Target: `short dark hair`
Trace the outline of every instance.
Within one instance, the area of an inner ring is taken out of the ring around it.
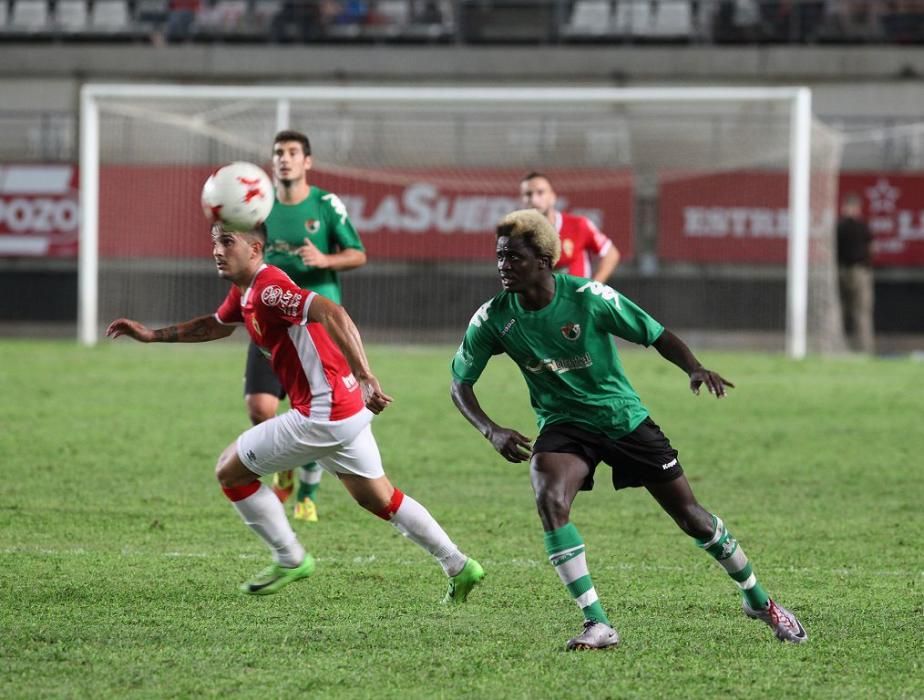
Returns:
[[[551,184],[551,181],[548,176],[541,172],[537,171],[530,171],[525,175],[521,178],[521,182],[525,182],[532,179],[537,178],[542,178]]]
[[[268,232],[265,223],[261,222],[252,228],[249,233],[255,235],[260,238],[265,246],[268,238]]]
[[[311,156],[311,148],[309,139],[304,133],[293,130],[282,130],[275,135],[273,144],[285,142],[299,142],[302,146],[303,152],[305,156]]]
[[[235,234],[240,234],[258,237],[265,247],[268,237],[268,232],[265,224],[261,222],[249,230],[245,231],[236,231],[227,227],[219,219],[212,223],[212,233],[217,236],[222,233]]]

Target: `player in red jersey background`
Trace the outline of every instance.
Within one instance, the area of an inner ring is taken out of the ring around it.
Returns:
[[[591,220],[586,217],[560,212],[555,207],[557,196],[548,177],[540,172],[530,172],[521,180],[520,187],[521,200],[524,207],[535,209],[542,213],[557,230],[561,243],[561,256],[555,268],[575,276],[589,278],[605,284],[618,265],[620,258],[619,252],[612,240],[603,234]],[[594,272],[590,254],[598,258],[597,268]]]

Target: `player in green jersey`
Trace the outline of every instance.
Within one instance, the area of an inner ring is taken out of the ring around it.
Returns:
[[[749,560],[720,518],[697,503],[672,445],[651,418],[625,375],[612,336],[657,349],[662,356],[686,372],[695,395],[704,384],[709,393],[721,399],[732,384],[717,373],[703,367],[684,342],[632,302],[602,283],[552,272],[561,250],[558,235],[544,216],[532,209],[510,213],[497,226],[497,265],[503,291],[477,310],[452,363],[452,397],[455,405],[504,458],[513,463],[530,461],[530,474],[549,559],[586,618],[582,633],[568,641],[567,649],[599,649],[617,646],[619,639],[598,598],[588,570],[583,539],[569,517],[576,492],[592,488],[596,467],[601,461],[611,466],[614,488],[644,486],[684,532],[718,561],[740,588],[745,615],[766,622],[782,642],[803,643],[808,636],[796,617],[769,597],[758,581]],[[472,389],[492,355],[506,353],[522,370],[538,420],[539,436],[535,441],[488,418]]]
[[[276,184],[276,201],[265,223],[268,233],[265,262],[283,269],[298,286],[318,293],[340,304],[341,294],[338,273],[365,265],[366,257],[362,243],[338,196],[308,184],[307,173],[312,166],[310,142],[307,136],[297,131],[285,130],[275,135],[273,147],[273,172]],[[254,343],[249,346],[245,377],[245,401],[251,422],[256,425],[275,416],[280,401],[285,394],[268,361]],[[294,515],[297,520],[316,522],[318,518],[316,504],[317,492],[323,472],[319,465],[312,463],[298,469],[298,486]],[[292,470],[274,474],[273,489],[282,502],[286,501],[295,488]]]

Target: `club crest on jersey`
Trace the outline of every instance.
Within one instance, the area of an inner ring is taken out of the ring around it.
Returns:
[[[563,326],[562,326],[560,330],[563,336],[567,339],[573,341],[577,340],[581,334],[581,325],[574,323],[569,323]]]
[[[274,306],[278,305],[283,295],[282,289],[276,285],[269,285],[261,292],[261,300],[265,306]]]
[[[570,258],[573,254],[574,250],[574,244],[572,240],[568,239],[564,239],[561,243],[563,255]]]
[[[318,232],[320,228],[320,220],[309,219],[305,221],[305,227],[308,233],[313,234]]]

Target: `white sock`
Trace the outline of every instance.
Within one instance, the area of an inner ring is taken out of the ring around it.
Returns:
[[[453,576],[459,573],[468,559],[452,541],[426,508],[405,493],[397,511],[391,514],[390,521],[401,534],[420,546],[437,559],[447,576]]]
[[[317,463],[314,463],[298,468],[297,473],[299,481],[307,485],[320,484],[324,469]]]
[[[291,568],[301,564],[305,556],[305,552],[291,527],[282,504],[270,488],[261,484],[258,490],[246,498],[231,502],[247,526],[261,538],[272,549],[274,561],[284,567]]]

